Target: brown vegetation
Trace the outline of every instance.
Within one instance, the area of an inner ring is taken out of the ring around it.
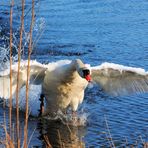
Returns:
[[[13,24],[13,18],[12,16],[13,12],[14,0],[11,0],[10,7],[10,88],[9,115],[9,131],[7,131],[5,112],[4,113],[4,126],[3,126],[5,133],[5,140],[1,141],[0,139],[0,144],[6,145],[4,146],[7,148],[13,148],[17,147],[18,148],[22,147],[21,144],[22,143],[23,143],[23,147],[26,148],[29,146],[28,134],[28,119],[29,115],[28,110],[28,105],[29,85],[29,81],[30,67],[30,63],[32,48],[32,33],[34,21],[34,0],[32,0],[32,14],[30,27],[29,38],[30,36],[28,51],[28,60],[27,73],[26,92],[26,111],[24,121],[25,121],[24,128],[24,136],[23,141],[21,141],[21,137],[22,137],[20,130],[19,111],[19,90],[20,70],[21,53],[22,47],[22,42],[24,27],[24,12],[25,0],[22,0],[22,10],[20,28],[20,37],[18,51],[18,63],[17,80],[16,99],[16,138],[14,141],[14,132],[15,132],[12,127],[12,49],[13,35],[12,37],[13,32],[12,28]],[[108,132],[109,138],[106,139],[109,141],[110,147],[115,148],[115,143],[114,145],[113,139],[110,132],[107,120],[105,117],[106,127]],[[52,146],[49,139],[47,135],[43,135],[43,139],[45,144],[47,148],[52,148]],[[58,129],[57,131],[57,137],[61,148],[62,148],[66,147],[62,140],[60,131]],[[70,147],[76,148],[77,147],[81,148],[85,147],[84,143],[81,141],[80,141],[75,144],[71,144]],[[68,125],[67,124],[67,128],[69,131],[70,135],[70,139],[76,139],[76,135],[74,134],[73,133]],[[143,144],[144,148],[147,148],[148,147],[148,143],[145,143],[142,139],[142,137],[140,137]],[[126,145],[128,145],[127,139],[126,141]]]

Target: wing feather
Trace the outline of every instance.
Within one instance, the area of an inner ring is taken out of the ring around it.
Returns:
[[[29,82],[30,84],[34,84],[37,85],[42,84],[43,80],[44,79],[47,68],[46,66],[41,64],[37,62],[31,61],[30,70],[30,75]],[[10,96],[10,75],[9,71],[11,70],[7,69],[6,70],[1,72],[0,75],[0,97],[9,98]],[[22,62],[21,63],[20,71],[19,88],[21,88],[26,84],[27,78],[27,61],[25,62],[26,61]],[[17,85],[17,63],[13,65],[12,66],[12,96],[15,93]]]
[[[123,95],[134,93],[141,93],[148,92],[148,71],[147,73],[144,69],[138,68],[128,67],[121,65],[109,63],[105,63],[101,65],[96,67],[92,67],[91,69],[92,75],[92,79],[103,88],[103,90],[114,96]]]

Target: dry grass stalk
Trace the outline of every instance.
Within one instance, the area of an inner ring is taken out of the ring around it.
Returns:
[[[8,141],[6,145],[7,145],[8,148],[15,148],[14,143],[13,145],[13,141],[8,133],[6,133],[7,141]]]
[[[5,91],[4,93],[5,83],[3,78],[3,91],[2,89],[3,93],[3,97],[4,96]],[[3,98],[3,108],[5,108],[5,99]]]
[[[148,142],[146,142],[143,144],[143,148],[148,148]]]
[[[70,133],[71,136],[72,134],[72,132],[68,124],[68,122],[66,125]]]
[[[125,141],[126,147],[128,145],[128,141],[126,137],[125,136]]]
[[[144,141],[141,135],[139,137],[143,145],[144,145]]]
[[[4,128],[6,136],[6,140],[0,143],[3,144],[4,144],[6,148],[15,148],[14,143],[13,145],[13,141],[8,133],[7,134],[6,126],[4,126]]]
[[[58,135],[59,140],[60,148],[63,148],[62,143],[60,132],[61,131],[57,130],[58,134]]]
[[[6,148],[14,148],[14,145],[12,140],[10,136],[7,131],[6,124],[6,120],[5,111],[4,113],[4,126],[3,126],[5,133],[6,137],[5,135],[5,142],[2,143],[4,143]]]
[[[28,130],[28,115],[29,117],[28,112],[28,103],[29,89],[29,82],[30,68],[30,60],[32,49],[32,33],[34,21],[34,0],[32,0],[32,15],[30,29],[30,38],[29,42],[28,55],[28,60],[27,71],[27,75],[26,90],[26,110],[25,119],[24,134],[24,148],[27,148],[27,144]]]
[[[17,128],[16,126],[17,130],[17,147],[20,148],[20,137],[19,133],[20,129],[19,120],[19,90],[20,76],[20,67],[21,55],[22,43],[22,39],[24,27],[24,12],[25,0],[22,0],[22,8],[21,23],[20,34],[20,38],[18,52],[18,65],[17,76],[17,80],[16,95],[16,124]]]
[[[46,144],[46,148],[52,148],[52,147],[47,136],[45,134],[44,136],[44,140]]]
[[[110,132],[108,124],[106,117],[105,116],[105,121],[107,129],[109,136],[109,137],[111,141],[111,147],[115,148],[115,146]]]
[[[12,132],[11,137],[13,142],[15,138],[15,137],[14,133],[15,135],[15,129],[14,125],[15,127],[14,122],[12,128],[11,134]]]
[[[11,137],[11,126],[12,122],[11,124],[12,116],[12,45],[13,35],[12,26],[12,22],[13,16],[12,18],[13,10],[14,0],[11,1],[10,10],[10,92],[9,107],[9,128],[10,132],[9,130],[10,134]]]
[[[6,135],[7,132],[6,123],[6,119],[5,112],[4,113],[4,125],[3,127]],[[5,144],[7,148],[8,143],[7,136],[5,138]]]
[[[36,128],[35,128],[30,137],[28,141],[28,147],[30,143],[33,136],[35,132]]]
[[[112,144],[110,143],[110,139],[108,137],[107,133],[105,133],[106,138],[111,148],[112,148]]]

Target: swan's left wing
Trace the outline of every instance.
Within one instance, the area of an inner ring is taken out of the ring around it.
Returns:
[[[91,68],[92,76],[93,81],[94,81],[102,87],[104,91],[114,96],[123,95],[134,93],[137,93],[148,92],[148,71],[147,73],[144,69],[138,68],[126,67],[126,66],[110,63],[103,63],[102,65],[94,67]]]
[[[35,61],[30,61],[30,66],[29,83],[32,84],[37,85],[42,84],[46,73],[47,68],[48,69],[47,65],[42,64]],[[10,96],[10,69],[6,69],[5,71],[1,71],[0,74],[0,97],[9,98]],[[27,61],[22,61],[21,64],[19,72],[20,72],[19,77],[19,88],[21,88],[26,84],[27,78]],[[17,82],[17,70],[18,66],[17,63],[13,65],[12,66],[12,95],[16,92]]]

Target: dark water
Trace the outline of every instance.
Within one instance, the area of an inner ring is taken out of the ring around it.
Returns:
[[[83,61],[92,65],[97,65],[103,62],[111,62],[126,65],[128,66],[141,67],[148,70],[148,0],[142,0],[84,0],[41,0],[35,2],[35,13],[34,42],[34,48],[32,58],[42,62],[47,62],[65,59],[70,59],[81,58]],[[111,147],[111,141],[109,133],[110,131],[114,143],[116,147],[124,147],[132,145],[135,147],[142,147],[142,142],[148,142],[148,94],[133,95],[113,98],[98,90],[98,88],[92,88],[86,91],[85,100],[81,107],[90,115],[87,118],[88,125],[81,127],[70,127],[70,132],[68,127],[58,122],[46,121],[40,121],[31,118],[29,121],[29,134],[34,133],[30,142],[30,147],[35,146],[44,147],[44,142],[42,141],[43,135],[47,135],[51,143],[55,147],[60,144],[58,132],[59,130],[62,141],[67,147],[71,147],[70,142],[71,140],[75,147],[84,145],[87,147]],[[8,42],[6,38],[1,38],[4,36],[9,36],[9,5],[8,1],[1,0],[0,5],[0,23],[1,47],[7,48]],[[14,44],[17,45],[19,31],[18,27],[20,22],[21,6],[21,2],[15,2],[13,17],[14,17],[14,25],[13,25],[15,36]],[[30,17],[31,2],[27,0],[25,8],[26,15],[25,20],[25,32],[27,33],[29,29]],[[0,116],[0,122],[3,123],[3,109],[1,109]],[[24,51],[27,46],[26,39],[24,36]],[[2,131],[0,135],[4,134]],[[23,118],[21,120],[23,123]]]

